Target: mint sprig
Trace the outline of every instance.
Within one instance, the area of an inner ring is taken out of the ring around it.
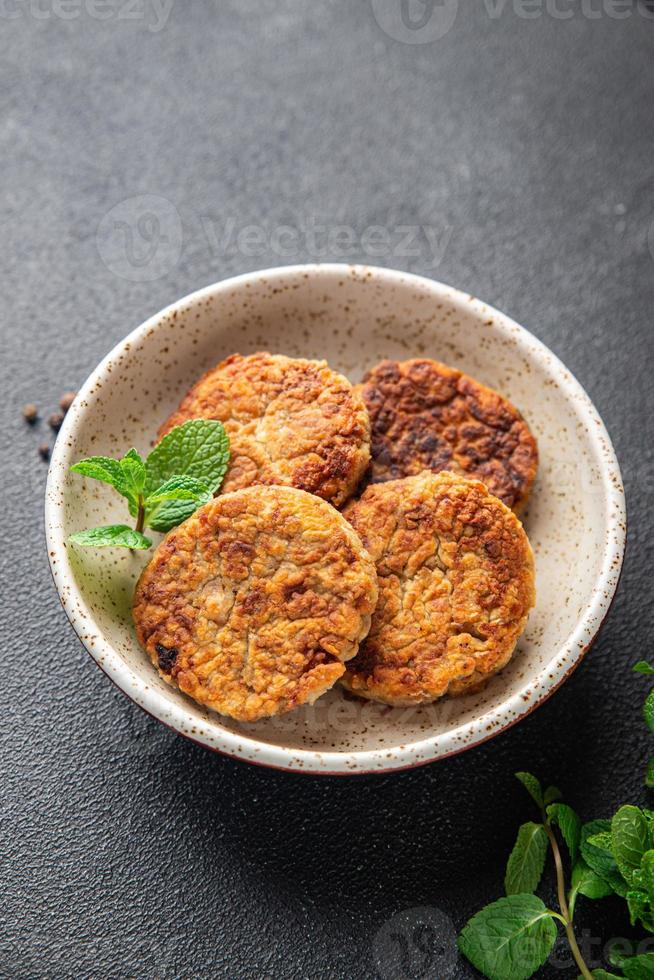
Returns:
[[[191,516],[197,508],[210,501],[222,484],[230,458],[229,440],[221,421],[193,419],[171,430],[144,460],[135,449],[131,449],[119,460],[101,456],[90,457],[73,464],[71,472],[107,483],[127,500],[129,511],[136,520],[135,529],[122,524],[99,527],[73,534],[69,540],[76,545],[98,547],[126,547],[132,549],[150,548],[153,542],[142,533],[146,528],[165,533]]]
[[[557,921],[563,925],[574,958],[584,980],[604,980],[617,976],[600,969],[591,971],[584,961],[576,939],[573,925],[576,903],[579,895],[594,901],[616,895],[626,900],[632,926],[639,924],[654,933],[654,815],[651,811],[628,805],[620,807],[611,820],[595,820],[584,824],[572,808],[561,801],[545,806],[548,792],[543,793],[537,779],[520,772],[518,777],[535,801],[541,800],[541,823],[530,822],[522,825],[508,862],[505,882],[507,897],[488,906],[470,920],[459,937],[459,950],[490,980],[526,980],[544,963],[554,946]],[[554,862],[559,910],[547,909],[534,892],[539,885],[543,873],[548,841]],[[621,970],[627,980],[654,980],[654,952],[610,962]],[[554,829],[559,831],[567,847],[569,861],[565,861]],[[541,924],[549,920],[547,929]],[[566,864],[570,875],[567,880]]]
[[[599,898],[613,893],[613,888],[584,860],[582,847],[583,833],[582,821],[572,808],[559,800],[560,792],[553,786],[544,791],[538,779],[530,773],[520,772],[515,775],[523,785],[540,811],[540,822],[530,822],[522,825],[507,865],[505,881],[507,897],[483,909],[467,923],[459,937],[459,950],[490,980],[527,980],[543,965],[553,949],[557,936],[557,922],[563,925],[574,958],[584,980],[592,980],[593,975],[585,963],[578,945],[573,926],[575,906],[578,895]],[[547,908],[535,892],[542,879],[548,848],[555,866],[559,911]],[[570,885],[566,884],[565,861],[554,829],[559,831],[567,848]],[[617,864],[606,861],[606,868],[611,871],[617,870]],[[593,833],[605,832],[606,826],[591,827]]]
[[[574,959],[580,971],[578,980],[654,980],[654,952],[626,955],[614,945],[608,956],[609,963],[618,973],[600,968],[590,969],[584,960],[576,938],[573,924],[578,896],[594,901],[616,895],[626,903],[632,926],[641,925],[649,934],[654,933],[654,811],[631,805],[621,805],[611,819],[597,819],[583,823],[577,813],[560,799],[561,794],[553,785],[543,791],[540,781],[530,773],[520,772],[516,774],[540,811],[541,821],[522,824],[508,862],[505,879],[506,897],[484,908],[467,923],[458,939],[459,950],[490,980],[524,980],[536,973],[550,954],[555,942],[558,922],[562,923]],[[548,843],[555,867],[558,910],[547,908],[535,893],[543,875]],[[643,717],[649,728],[654,732],[654,693],[652,689],[643,706]],[[652,677],[654,669],[647,661],[641,661],[632,668],[637,673]],[[648,788],[654,789],[654,761],[649,762],[645,781]],[[565,843],[565,851],[561,848],[557,832]]]

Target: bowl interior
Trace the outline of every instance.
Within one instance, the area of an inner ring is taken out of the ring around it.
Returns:
[[[324,266],[286,269],[243,277],[203,290],[158,315],[125,340],[93,374],[67,418],[51,465],[46,516],[54,577],[73,625],[99,664],[139,703],[179,730],[208,745],[256,761],[291,767],[352,771],[408,765],[451,753],[514,722],[570,671],[597,630],[617,582],[623,543],[623,518],[620,477],[608,437],[585,394],[553,355],[530,335],[496,311],[443,285],[385,270]],[[482,693],[417,708],[391,708],[350,698],[338,687],[311,706],[273,720],[245,726],[206,710],[160,680],[136,641],[129,614],[133,587],[149,553],[66,548],[62,543],[70,533],[92,525],[125,521],[127,511],[111,489],[66,473],[71,462],[91,454],[120,455],[132,446],[147,454],[158,426],[199,374],[235,351],[246,353],[262,349],[327,361],[354,381],[381,358],[433,357],[464,370],[508,396],[521,409],[538,438],[541,458],[536,488],[523,519],[536,555],[538,600],[513,661]]]

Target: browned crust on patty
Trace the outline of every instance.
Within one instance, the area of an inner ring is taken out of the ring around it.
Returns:
[[[361,397],[346,378],[330,369],[324,361],[313,361],[260,352],[249,356],[233,355],[205,374],[184,397],[178,409],[159,429],[159,439],[172,428],[194,417],[222,420],[230,439],[231,457],[223,488],[227,492],[256,484],[294,486],[319,496],[338,506],[352,494],[367,467],[370,456],[370,440],[368,416]]]
[[[338,511],[315,496],[291,487],[254,487],[217,497],[168,534],[139,578],[134,597],[133,614],[137,636],[163,678],[206,706],[239,720],[252,721],[282,713],[324,694],[344,672],[343,662],[354,655],[367,632],[377,597],[376,569],[356,533]]]
[[[376,483],[417,474],[426,469],[438,472],[445,469],[482,480],[493,494],[518,512],[525,504],[535,480],[538,462],[537,442],[519,411],[501,395],[457,370],[430,359],[415,359],[402,362],[384,361],[367,372],[360,387],[370,417],[372,462],[369,474],[369,482]]]
[[[533,557],[529,542],[518,518],[478,481],[469,481],[449,472],[424,472],[418,476],[370,486],[359,500],[348,505],[345,512],[376,564],[380,595],[369,633],[356,658],[349,662],[342,682],[353,694],[394,705],[407,705],[432,701],[446,694],[458,695],[477,687],[508,663],[535,600]]]

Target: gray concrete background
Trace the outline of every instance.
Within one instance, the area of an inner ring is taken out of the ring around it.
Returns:
[[[619,802],[647,802],[640,775],[654,744],[639,717],[645,683],[627,670],[635,659],[652,653],[652,562],[654,223],[653,102],[654,7],[597,0],[519,5],[498,1],[422,4],[379,0],[175,0],[169,9],[152,1],[5,0],[0,9],[2,308],[2,477],[5,519],[0,560],[3,630],[0,744],[0,977],[5,978],[264,978],[472,977],[472,969],[446,954],[424,974],[415,947],[410,968],[391,967],[396,929],[411,943],[412,914],[389,926],[393,915],[422,905],[442,910],[459,928],[472,912],[501,893],[504,863],[519,821],[530,817],[529,804],[510,774],[526,767],[559,784],[585,818],[608,814]],[[620,593],[601,639],[578,673],[541,709],[509,733],[463,756],[410,773],[345,781],[317,780],[259,770],[206,753],[161,727],[128,702],[93,666],[65,620],[50,580],[41,527],[46,468],[36,453],[48,427],[27,431],[19,412],[26,401],[52,411],[62,391],[77,387],[113,344],[152,312],[201,285],[246,270],[319,258],[372,262],[435,276],[500,306],[551,346],[583,382],[607,423],[623,467],[630,511],[630,545]],[[579,904],[580,924],[600,944],[628,929],[618,903]],[[547,966],[541,978],[573,978],[576,970]]]

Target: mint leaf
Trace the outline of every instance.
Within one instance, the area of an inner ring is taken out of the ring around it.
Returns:
[[[620,808],[613,817],[611,822],[612,848],[619,870],[628,882],[633,881],[634,873],[639,869],[644,853],[650,848],[650,841],[648,825],[647,821],[640,809],[634,806],[627,805]]]
[[[580,858],[575,865],[572,872],[572,894],[577,893],[594,900],[600,899],[609,896],[613,894],[613,890],[609,883],[598,875]]]
[[[545,790],[543,799],[545,807],[546,807],[553,802],[560,799],[562,795],[561,791],[555,786],[550,786]]]
[[[587,842],[595,847],[611,853],[612,855],[612,834],[608,831],[602,831],[587,838]]]
[[[544,904],[538,897],[531,895],[513,895],[499,900],[487,906],[474,916],[463,929],[457,940],[458,948],[467,959],[490,980],[528,980],[544,963],[552,950],[557,934],[556,926]]]
[[[145,524],[155,530],[164,532],[181,523],[193,514],[197,508],[210,501],[213,497],[212,491],[203,481],[185,476],[174,476],[163,484],[146,499],[145,506],[146,510],[145,519]]]
[[[119,461],[108,457],[94,456],[79,461],[70,467],[71,471],[92,479],[107,483],[124,495],[124,474]]]
[[[86,477],[98,480],[109,484],[128,500],[131,513],[136,514],[139,498],[143,490],[145,478],[145,466],[136,449],[131,449],[120,461],[107,457],[95,456],[80,461],[71,466],[71,471]]]
[[[644,781],[646,786],[650,789],[654,789],[654,756],[648,762]]]
[[[146,499],[146,508],[167,501],[191,499],[200,496],[213,495],[207,484],[201,480],[186,476],[173,476],[154,491]]]
[[[649,693],[643,705],[643,717],[650,730],[654,731],[654,690]]]
[[[544,806],[543,794],[540,782],[535,776],[527,772],[516,772],[515,776],[527,790],[540,809]]]
[[[624,959],[620,967],[628,980],[654,980],[654,953],[646,953]]]
[[[508,860],[505,878],[506,895],[523,895],[527,893],[533,893],[537,888],[543,873],[548,843],[547,834],[542,824],[529,822],[522,825],[519,829],[516,842]]]
[[[648,895],[651,904],[654,905],[654,850],[650,848],[643,856],[640,867],[641,875],[641,883]]]
[[[609,948],[606,957],[611,966],[622,969],[624,962],[633,955],[632,948],[632,944],[629,940],[621,939],[616,939]]]
[[[631,926],[635,926],[639,919],[646,928],[651,930],[651,913],[649,903],[649,899],[646,893],[640,890],[629,890],[626,896],[630,917]]]
[[[569,806],[563,803],[554,803],[547,808],[547,814],[551,822],[558,826],[567,845],[572,864],[574,864],[577,858],[580,843],[582,822],[580,818],[574,810]]]
[[[588,865],[598,874],[603,877],[617,870],[617,865],[612,850],[611,823],[607,820],[595,820],[587,823],[582,826],[580,845],[581,854]]]
[[[146,474],[144,461],[139,454],[136,449],[132,448],[128,452],[120,461],[121,470],[126,491],[125,496],[129,494],[130,498],[137,502],[142,495],[144,487]]]
[[[70,536],[69,541],[77,545],[91,547],[124,547],[132,549],[146,549],[151,547],[152,543],[147,537],[126,525],[108,525],[77,532]]]
[[[647,675],[654,675],[654,668],[648,662],[643,660],[636,663],[632,668],[633,672],[639,673]]]
[[[217,491],[223,480],[229,461],[229,439],[221,422],[214,420],[192,419],[173,429],[157,444],[146,460],[146,476],[145,491],[148,496],[156,489],[173,476],[187,476],[202,480],[212,492]]]
[[[607,881],[618,895],[625,897],[628,889],[627,884],[618,868],[612,849],[611,823],[607,820],[594,820],[583,825],[581,833],[580,850],[585,862],[602,878]]]

